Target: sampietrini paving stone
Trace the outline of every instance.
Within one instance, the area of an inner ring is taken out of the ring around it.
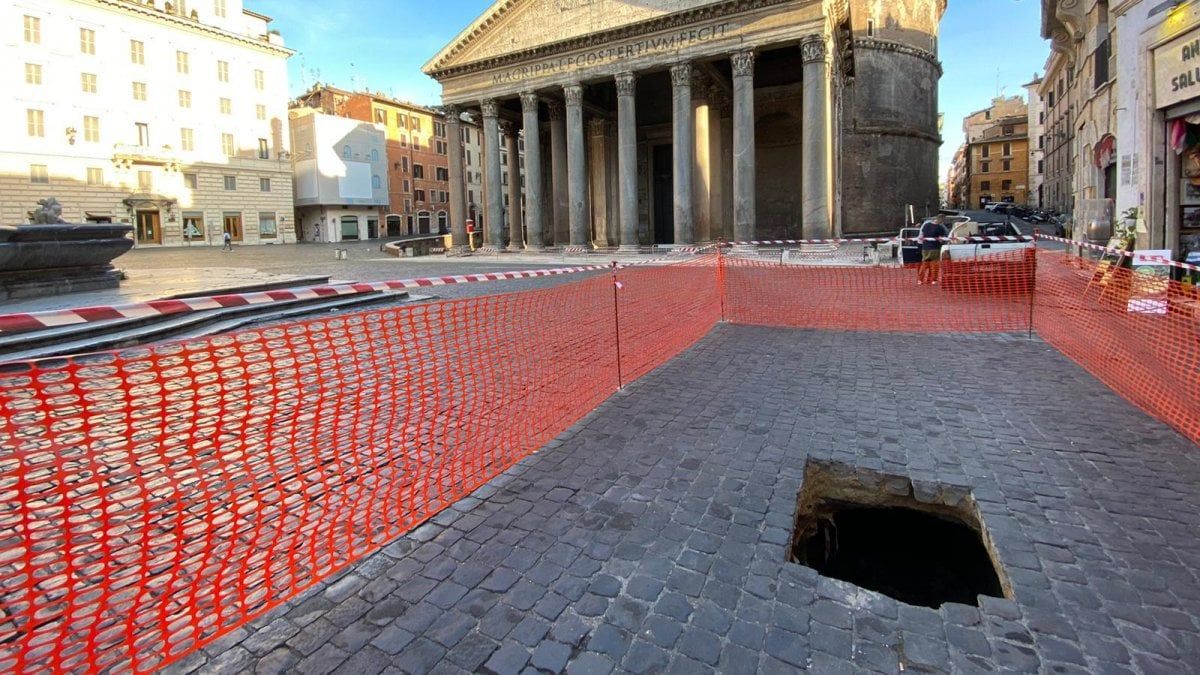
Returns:
[[[901,672],[1178,673],[1200,664],[1200,451],[1174,431],[1147,417],[1045,344],[1008,337],[906,336],[719,326],[697,346],[612,399],[546,447],[418,529],[307,594],[170,668],[174,672],[612,672]],[[968,486],[1013,589],[1013,600],[982,597],[978,607],[946,603],[939,611],[905,605],[786,561],[798,495],[809,458],[910,478],[914,485]]]

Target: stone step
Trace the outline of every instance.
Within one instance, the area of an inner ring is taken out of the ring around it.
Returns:
[[[99,332],[89,332],[84,337],[73,336],[69,339],[46,342],[44,338],[54,338],[53,330],[20,334],[8,338],[8,344],[0,347],[0,363],[88,353],[141,345],[169,339],[188,339],[232,330],[251,324],[291,319],[339,310],[359,309],[372,304],[393,303],[429,299],[423,296],[414,298],[406,292],[381,292],[373,291],[347,296],[275,302],[268,306],[241,306],[137,320],[134,325],[121,325],[117,322],[96,322]]]

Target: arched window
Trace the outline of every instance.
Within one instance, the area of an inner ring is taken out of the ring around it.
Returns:
[[[375,174],[372,178],[372,185],[374,189],[380,189],[382,186],[381,177]]]
[[[426,211],[419,211],[417,217],[418,233],[423,234],[430,234],[430,213]]]
[[[344,145],[342,152],[342,156],[346,159],[350,159],[352,155],[352,150],[350,145]]]
[[[444,234],[449,232],[448,225],[448,213],[444,211],[438,211],[437,218],[439,230],[439,234]]]
[[[373,149],[372,148],[371,155],[371,161],[374,162],[378,162],[379,160],[379,154],[377,150]]]

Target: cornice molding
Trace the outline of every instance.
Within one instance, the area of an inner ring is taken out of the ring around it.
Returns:
[[[921,59],[926,61],[938,69],[939,75],[943,74],[943,67],[936,55],[929,51],[921,49],[902,43],[871,37],[856,37],[853,42],[855,49],[864,49],[880,51],[887,51],[906,55]]]
[[[92,0],[98,5],[170,24],[181,29],[224,39],[288,58],[296,52],[292,49],[210,25],[185,17],[181,17],[155,8],[130,2],[126,0]]]
[[[909,128],[890,126],[860,126],[846,129],[846,133],[850,135],[865,135],[888,136],[906,137],[929,141],[940,145],[943,141],[942,137],[938,134]]]
[[[1085,35],[1085,30],[1087,23],[1087,8],[1083,0],[1049,0],[1056,3],[1055,14],[1059,21],[1068,29],[1075,40],[1081,40]]]
[[[447,67],[442,65],[462,52],[479,34],[492,27],[502,15],[531,0],[507,0],[498,5],[496,11],[466,36],[461,36],[451,49],[445,50],[423,68],[423,72],[437,80],[452,76],[482,71],[531,59],[597,46],[606,46],[612,42],[686,26],[703,21],[788,3],[794,0],[733,0],[682,11],[645,21],[615,28],[456,66]]]

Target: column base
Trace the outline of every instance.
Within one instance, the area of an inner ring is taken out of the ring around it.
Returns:
[[[526,250],[524,246],[519,244],[514,245],[510,244],[506,250],[513,253],[520,253]]]

